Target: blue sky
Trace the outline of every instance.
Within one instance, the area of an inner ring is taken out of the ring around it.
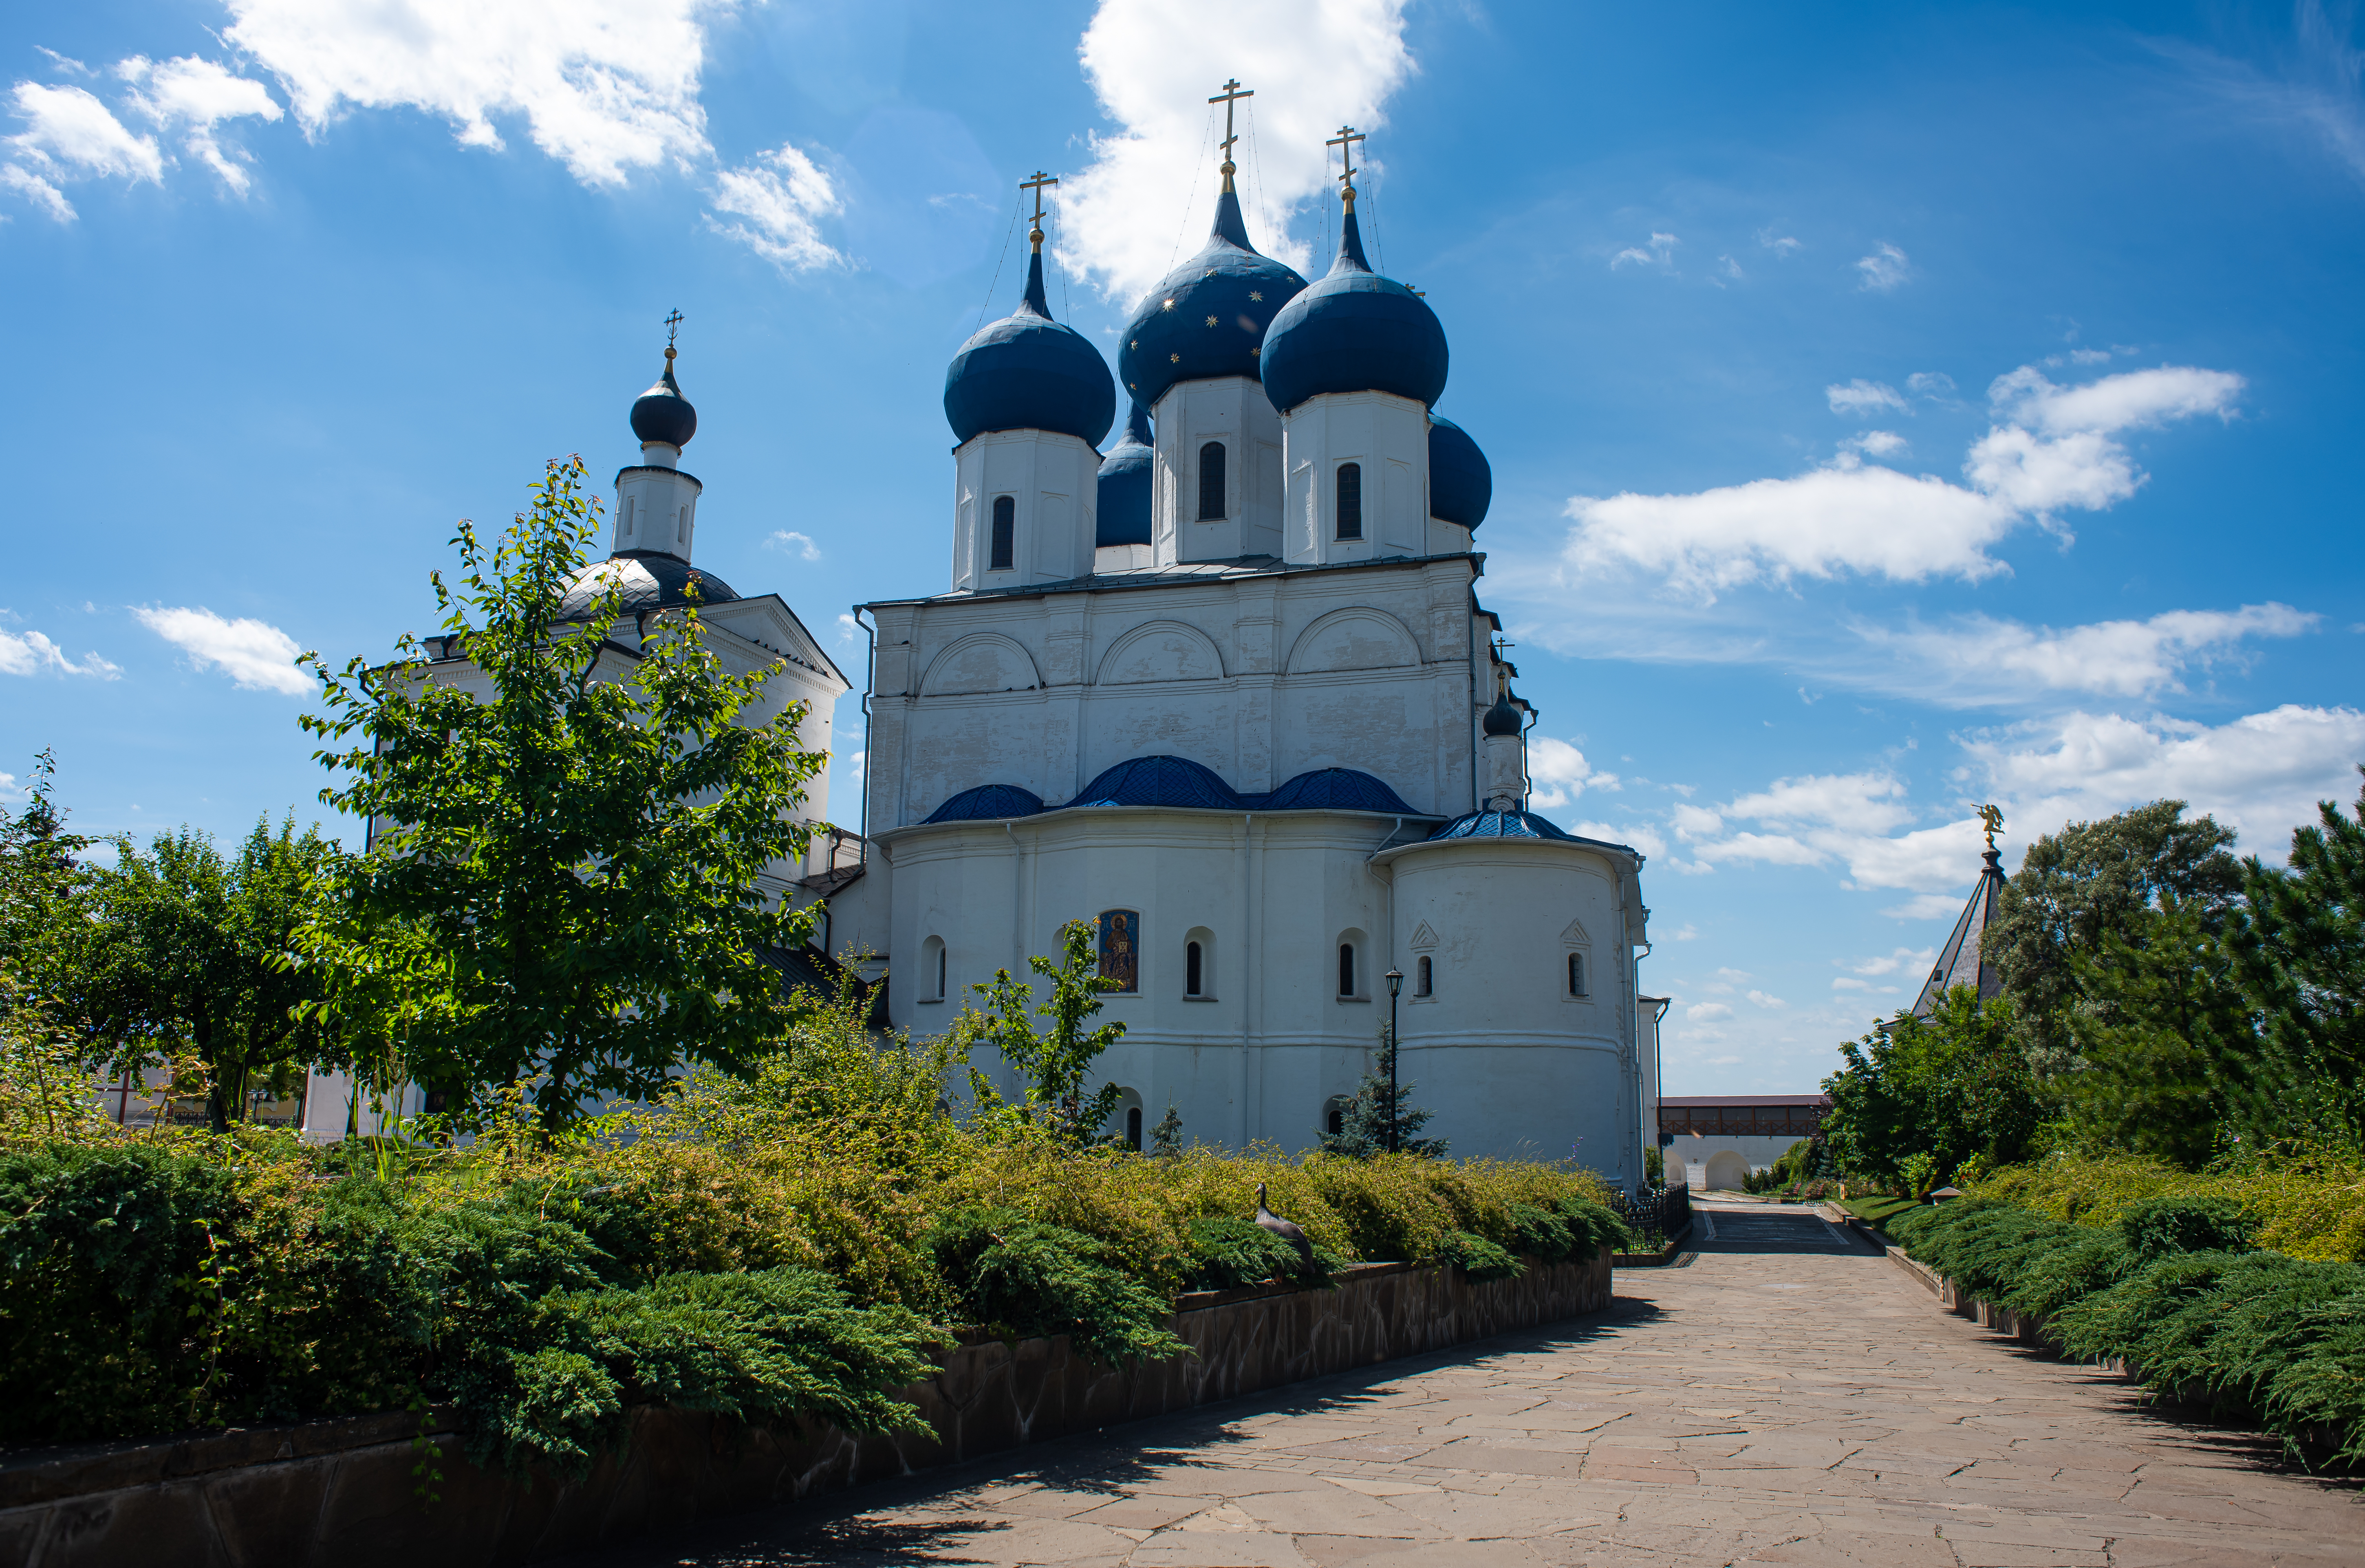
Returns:
[[[623,413],[656,370],[662,315],[685,311],[681,381],[702,412],[690,465],[708,485],[699,557],[744,591],[779,590],[833,646],[850,603],[942,587],[949,480],[941,370],[966,334],[1016,299],[1015,182],[1038,166],[1061,174],[1054,308],[1104,339],[1207,219],[1209,94],[1230,74],[1256,89],[1242,163],[1259,241],[1303,263],[1325,246],[1322,137],[1343,120],[1365,129],[1378,262],[1429,295],[1452,341],[1447,412],[1487,449],[1497,480],[1482,595],[1503,616],[1541,726],[1541,809],[1649,851],[1647,990],[1669,994],[1669,1092],[1803,1091],[1833,1068],[1833,1045],[1908,996],[1978,868],[1974,805],[2003,805],[2009,862],[2035,834],[2166,794],[2216,812],[2271,857],[2319,797],[2353,798],[2365,740],[2358,434],[2365,420],[2365,120],[2356,12],[2290,6],[1399,5],[1382,0],[1042,6],[694,4],[689,0],[195,0],[8,12],[0,164],[0,279],[10,310],[13,558],[0,592],[0,766],[17,777],[44,745],[84,830],[244,829],[259,812],[317,810],[290,651],[375,655],[427,622],[454,519],[506,520],[546,456],[579,451],[600,476],[633,456]]]

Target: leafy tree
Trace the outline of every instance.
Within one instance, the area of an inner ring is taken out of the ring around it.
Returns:
[[[1392,1091],[1389,1078],[1395,1064],[1396,1046],[1392,1031],[1384,1024],[1381,1025],[1379,1057],[1342,1112],[1340,1132],[1325,1134],[1321,1144],[1325,1151],[1366,1159],[1392,1149],[1423,1158],[1444,1159],[1449,1148],[1446,1139],[1418,1137],[1433,1113],[1411,1107],[1411,1098],[1416,1083],[1399,1081]]]
[[[551,464],[527,510],[489,551],[469,522],[459,525],[460,585],[432,577],[445,631],[491,686],[486,700],[439,678],[407,635],[388,666],[353,661],[335,676],[316,656],[327,713],[303,721],[326,745],[317,757],[342,778],[321,799],[374,824],[373,848],[343,877],[338,908],[312,930],[308,946],[327,977],[329,1009],[398,1057],[409,1077],[449,1092],[470,1120],[489,1086],[530,1080],[544,1128],[557,1129],[597,1096],[652,1097],[685,1060],[734,1066],[779,1036],[790,1015],[761,948],[801,946],[812,916],[767,899],[758,874],[806,849],[811,829],[790,815],[826,758],[797,746],[804,703],[755,723],[774,666],[734,676],[703,641],[695,605],[640,617],[635,638],[612,580],[578,620],[561,619],[601,522],[578,458]]]
[[[14,976],[28,1002],[50,997],[62,982],[79,923],[76,902],[88,884],[89,874],[79,859],[92,840],[65,830],[66,812],[54,802],[54,755],[46,749],[37,754],[22,809],[13,813],[0,804],[0,970]]]
[[[2024,1042],[2041,1073],[2058,1073],[2075,1064],[2071,1015],[2092,1000],[2080,982],[2075,958],[2101,952],[2106,935],[2134,937],[2145,913],[2167,894],[2203,913],[2224,907],[2241,890],[2242,868],[2226,850],[2236,835],[2209,817],[2183,821],[2184,801],[2164,800],[2099,821],[2073,823],[2034,843],[2000,896],[1998,913],[1982,938],[1982,956],[1996,966],[2025,1030]]]
[[[341,852],[313,826],[298,836],[290,813],[275,833],[261,820],[232,856],[225,856],[209,834],[188,827],[157,836],[144,853],[128,835],[117,839],[118,866],[97,873],[87,899],[87,926],[79,938],[68,1004],[81,1025],[88,1048],[123,1070],[189,1051],[205,1070],[210,1124],[217,1132],[240,1118],[251,1090],[285,1097],[322,1054],[324,1028],[305,1008],[319,997],[317,976],[290,963],[297,931],[310,919]]]
[[[2335,801],[2319,802],[2320,825],[2295,830],[2287,868],[2267,868],[2253,857],[2245,863],[2245,910],[2229,924],[2225,942],[2235,977],[2259,1015],[2264,1053],[2277,1080],[2281,1136],[2309,1137],[2365,1148],[2365,790],[2361,790],[2353,816],[2344,816]]]
[[[970,987],[986,998],[984,1008],[965,1008],[954,1029],[964,1047],[983,1043],[995,1048],[1026,1081],[1021,1116],[1067,1140],[1082,1143],[1096,1138],[1122,1098],[1122,1088],[1112,1081],[1087,1097],[1082,1089],[1093,1062],[1126,1033],[1121,1021],[1087,1028],[1101,1006],[1099,997],[1120,983],[1098,973],[1093,924],[1079,919],[1060,927],[1061,960],[1031,955],[1030,970],[1050,981],[1050,997],[1030,1010],[1034,989],[1002,969],[992,981]],[[972,1084],[981,1104],[991,1104],[995,1098],[981,1075],[972,1070]],[[1038,1034],[1032,1017],[1048,1018],[1051,1028]]]
[[[1847,1066],[1823,1082],[1833,1105],[1821,1130],[1841,1169],[1897,1179],[1909,1155],[1931,1155],[1937,1171],[1951,1171],[1975,1152],[2001,1164],[2022,1157],[2039,1126],[2045,1103],[2019,1038],[2017,1011],[2008,996],[1981,1004],[1973,987],[1954,987],[1927,1019],[1902,1013],[1873,1033],[1840,1047]]]

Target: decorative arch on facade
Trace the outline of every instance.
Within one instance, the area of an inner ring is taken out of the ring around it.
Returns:
[[[1718,1150],[1709,1154],[1706,1161],[1706,1186],[1711,1191],[1740,1191],[1749,1170],[1747,1160],[1740,1153],[1730,1150]]]
[[[1014,640],[998,633],[978,633],[959,638],[930,661],[920,686],[922,696],[970,694],[1037,689],[1044,684],[1031,655]]]
[[[1221,652],[1211,637],[1200,629],[1178,621],[1157,621],[1128,630],[1115,640],[1099,663],[1094,684],[1111,686],[1181,680],[1221,679],[1226,673]]]
[[[1416,667],[1422,662],[1418,641],[1401,621],[1387,612],[1369,607],[1348,607],[1327,613],[1305,630],[1293,644],[1286,668],[1289,675],[1408,667]]]

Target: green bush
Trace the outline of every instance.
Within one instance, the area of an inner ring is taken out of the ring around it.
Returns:
[[[1171,1358],[1189,1349],[1165,1327],[1170,1311],[1166,1301],[1108,1262],[1106,1246],[1083,1233],[1031,1220],[1012,1208],[971,1207],[941,1215],[923,1238],[970,1319],[1010,1338],[1069,1335],[1077,1352],[1111,1367]]]
[[[1327,1287],[1333,1285],[1333,1275],[1347,1267],[1347,1260],[1318,1248],[1309,1261],[1291,1244],[1250,1220],[1227,1215],[1196,1217],[1188,1224],[1187,1287],[1194,1291],[1229,1290],[1277,1281],[1293,1281]]]
[[[2293,1448],[2326,1438],[2337,1462],[2365,1461],[2365,1266],[2299,1259],[2250,1247],[2257,1218],[2223,1195],[2131,1202],[2110,1229],[2080,1226],[1993,1198],[1968,1198],[1894,1216],[1887,1227],[1914,1259],[1952,1278],[1962,1291],[2041,1319],[2043,1337],[2069,1355],[2122,1361],[2131,1375],[2155,1390],[2259,1420]]]
[[[1466,1231],[1450,1233],[1441,1250],[1440,1260],[1463,1271],[1469,1279],[1481,1282],[1511,1277],[1521,1272],[1523,1265],[1512,1252],[1485,1237]]]

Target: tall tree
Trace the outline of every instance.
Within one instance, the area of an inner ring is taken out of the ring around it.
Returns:
[[[1083,1089],[1093,1062],[1126,1033],[1121,1021],[1086,1027],[1101,1009],[1100,996],[1122,983],[1098,973],[1094,924],[1079,919],[1060,927],[1061,958],[1030,956],[1030,970],[1050,981],[1048,997],[1034,1004],[1033,987],[1003,969],[992,980],[970,987],[986,1000],[983,1008],[965,1008],[953,1031],[964,1051],[978,1044],[992,1046],[1020,1074],[1026,1085],[1020,1114],[1072,1142],[1096,1139],[1122,1097],[1122,1087],[1111,1081],[1087,1096]],[[973,1072],[972,1085],[981,1104],[991,1103],[991,1091]],[[1033,1019],[1048,1019],[1049,1029],[1038,1033]]]
[[[0,804],[0,969],[13,975],[28,1001],[51,994],[62,982],[68,954],[80,924],[76,902],[91,875],[79,858],[92,840],[66,830],[66,812],[54,800],[54,756],[46,748],[36,755],[22,807],[14,812]]]
[[[2245,863],[2245,911],[2229,925],[2225,941],[2235,976],[2258,1014],[2264,1053],[2279,1082],[2282,1136],[2303,1136],[2365,1148],[2365,790],[2361,790],[2353,816],[2344,816],[2336,801],[2319,802],[2320,825],[2295,830],[2287,868],[2266,868],[2254,857]]]
[[[1907,1158],[1929,1153],[1943,1178],[1975,1153],[2001,1164],[2023,1156],[2042,1118],[2045,1102],[2021,1045],[2015,1007],[2008,996],[1981,1003],[1970,986],[1952,989],[1927,1019],[1902,1013],[1873,1033],[1840,1047],[1846,1066],[1823,1082],[1833,1105],[1821,1128],[1841,1170],[1894,1178]]]
[[[1449,1149],[1446,1139],[1418,1136],[1433,1114],[1412,1106],[1413,1082],[1399,1080],[1391,1085],[1396,1065],[1396,1045],[1391,1029],[1384,1023],[1379,1029],[1380,1050],[1374,1062],[1342,1111],[1339,1133],[1323,1133],[1322,1147],[1325,1151],[1364,1159],[1392,1149],[1423,1158],[1444,1159]]]
[[[343,877],[337,911],[310,932],[308,946],[330,985],[329,1006],[360,1036],[384,1041],[412,1078],[449,1092],[465,1120],[492,1086],[528,1081],[544,1126],[565,1126],[599,1096],[649,1097],[686,1061],[740,1065],[787,1026],[787,1005],[759,949],[802,945],[812,916],[766,896],[758,874],[805,851],[812,830],[790,815],[827,758],[798,746],[807,705],[792,702],[767,722],[748,723],[777,666],[734,676],[704,643],[695,604],[640,617],[636,649],[612,639],[623,610],[613,582],[579,620],[562,610],[601,525],[579,458],[552,463],[525,510],[490,550],[465,521],[454,539],[463,569],[456,588],[432,577],[444,631],[491,684],[488,701],[436,679],[409,636],[384,667],[354,659],[335,676],[316,657],[327,712],[304,721],[326,744],[317,757],[341,779],[321,799],[375,825],[374,846]]]
[[[2078,977],[2077,957],[2101,953],[2106,935],[2137,937],[2142,918],[2165,893],[2203,915],[2225,906],[2242,889],[2242,868],[2226,848],[2236,835],[2207,816],[2184,821],[2185,801],[2164,800],[2096,822],[2073,823],[2034,843],[2000,896],[1998,913],[1983,937],[1982,955],[1996,966],[2017,1010],[2032,1060],[2042,1074],[2062,1073],[2077,1061],[2071,1015],[2093,1002]]]
[[[313,826],[298,836],[291,814],[275,834],[266,819],[258,823],[233,856],[225,856],[209,835],[188,827],[157,836],[144,852],[127,835],[117,840],[117,866],[95,875],[68,1002],[91,1048],[124,1070],[187,1050],[206,1068],[209,1123],[218,1132],[241,1117],[253,1092],[285,1097],[321,1055],[323,1028],[304,1008],[318,997],[317,976],[291,962],[296,932],[311,918],[340,851]]]

